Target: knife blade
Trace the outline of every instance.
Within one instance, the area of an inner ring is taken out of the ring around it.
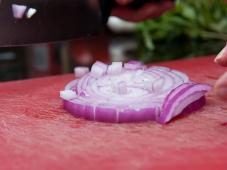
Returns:
[[[101,17],[101,13],[99,5],[95,1],[89,0],[2,0],[0,7],[0,46],[11,46],[29,44],[45,42],[54,41],[58,41],[87,36],[98,33],[102,27]],[[29,10],[33,11],[33,15],[29,15]]]
[[[92,35],[96,35],[103,31],[106,23],[111,13],[113,7],[116,6],[115,0],[0,0],[0,46],[15,46],[29,44],[60,41],[74,39]],[[132,9],[141,6],[149,0],[135,0],[131,5]]]

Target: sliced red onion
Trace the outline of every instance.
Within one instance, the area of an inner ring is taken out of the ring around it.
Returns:
[[[135,62],[130,64],[141,65],[136,69],[122,67],[122,64],[118,63],[114,63],[109,66],[100,62],[96,62],[92,67],[91,72],[86,74],[79,79],[77,79],[71,82],[65,87],[65,91],[61,92],[61,97],[64,102],[64,108],[74,115],[88,119],[97,121],[121,123],[126,122],[136,122],[154,120],[160,123],[166,123],[186,111],[196,110],[200,108],[205,104],[204,99],[205,93],[210,90],[211,86],[204,84],[199,84],[190,81],[184,73],[164,67],[152,67],[145,69],[143,65]]]
[[[180,114],[188,106],[196,101],[200,101],[198,100],[204,97],[205,93],[211,89],[211,87],[210,86],[206,84],[186,83],[185,83],[171,91],[165,100],[162,107],[162,111],[158,120],[161,123],[166,123],[170,121],[173,118]]]
[[[141,62],[137,61],[133,61],[135,60],[131,61],[130,61],[124,64],[124,68],[131,70],[143,69],[141,68],[145,67]]]
[[[83,77],[85,74],[89,73],[89,68],[87,67],[75,67],[74,69],[74,73],[77,78]]]
[[[121,62],[113,62],[112,64],[108,66],[108,68],[107,73],[110,74],[117,74],[121,73],[123,65],[123,63]]]
[[[60,92],[60,97],[65,100],[70,100],[77,97],[76,91],[75,93],[73,90],[65,90]]]
[[[33,17],[33,15],[35,15],[37,11],[35,8],[29,8],[29,10],[27,12],[26,17],[29,19]]]
[[[93,65],[91,69],[91,75],[95,77],[99,77],[103,76],[106,72],[108,67],[107,65],[99,61],[98,61],[94,64]]]
[[[126,63],[124,64],[132,64],[139,65],[143,65],[143,63],[139,61],[135,60],[131,60]]]
[[[117,89],[116,87],[117,91],[116,92],[121,95],[127,94],[128,90],[127,92],[127,83],[124,81],[119,82],[117,84]]]

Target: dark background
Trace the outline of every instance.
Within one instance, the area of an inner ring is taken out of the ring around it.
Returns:
[[[134,29],[129,31],[118,31],[111,29],[104,35],[88,38],[66,42],[42,44],[20,47],[0,48],[0,81],[7,81],[25,79],[53,75],[63,74],[73,72],[73,67],[80,65],[87,66],[91,66],[94,61],[99,60],[106,62],[117,61],[122,61],[132,59],[140,60],[146,63],[157,62],[185,58],[198,57],[218,53],[224,45],[227,39],[227,4],[222,0],[203,0],[197,1],[189,0],[179,1],[176,2],[176,8],[157,19],[145,21],[140,23],[134,24]],[[122,28],[125,23],[113,23]]]

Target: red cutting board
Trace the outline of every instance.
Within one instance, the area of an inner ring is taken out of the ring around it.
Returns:
[[[68,169],[81,170],[112,170],[116,169],[129,170],[160,170],[164,169],[173,170],[208,170],[212,169],[219,170],[227,170],[227,104],[223,101],[217,99],[211,91],[207,98],[207,105],[202,109],[186,117],[179,118],[167,125],[161,125],[151,122],[136,124],[113,124],[97,123],[81,119],[75,118],[63,110],[61,101],[59,97],[59,91],[63,89],[65,84],[74,78],[72,75],[61,76],[5,83],[0,84],[0,170],[41,170],[45,169],[52,170]],[[213,58],[205,58],[164,63],[160,64],[184,71],[195,81],[213,84],[219,75],[220,75],[226,70],[213,64]]]

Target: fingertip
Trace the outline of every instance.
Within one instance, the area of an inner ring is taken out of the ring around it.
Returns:
[[[217,97],[223,100],[227,100],[227,87],[225,88],[221,88],[215,89],[215,94],[216,92]]]
[[[227,67],[227,60],[225,59],[219,58],[215,58],[214,61],[215,63],[221,66],[226,67]]]
[[[214,63],[218,64],[217,58],[214,58]]]
[[[227,71],[225,74],[221,76],[221,78],[217,81],[214,90],[215,88],[215,92],[218,97],[222,99],[227,100]]]
[[[220,60],[218,57],[215,57],[214,62],[219,65],[221,65]]]
[[[227,43],[226,45],[219,53],[216,57],[215,56],[214,62],[222,66],[227,66]]]

